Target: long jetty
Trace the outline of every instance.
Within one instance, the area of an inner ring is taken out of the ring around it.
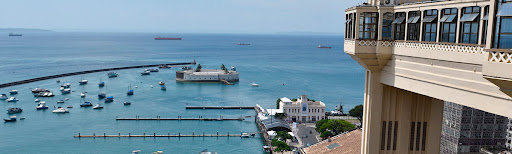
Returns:
[[[160,64],[142,65],[130,66],[122,67],[118,67],[102,69],[91,70],[83,71],[68,73],[53,75],[35,78],[17,81],[8,83],[0,84],[0,88],[2,88],[23,84],[34,82],[51,79],[70,76],[87,74],[92,73],[110,71],[118,70],[131,69],[138,68],[153,67],[157,67],[163,65],[171,65],[169,66],[178,65],[193,65],[197,63],[193,62],[185,62],[183,63],[174,63]]]
[[[141,118],[138,117],[134,118],[116,118],[116,120],[173,120],[178,121],[176,120],[191,121],[195,121],[193,120],[200,121],[227,121],[225,120],[234,121],[241,121],[245,119],[243,118],[159,118],[161,117],[155,118]]]
[[[77,135],[76,135],[72,137],[79,138],[83,138],[81,137],[88,138],[97,138],[116,137],[160,137],[242,137],[242,134],[219,134],[217,131],[217,134],[194,134],[180,134],[182,133],[177,134],[173,134],[157,135],[156,133],[150,134],[136,135],[129,134],[127,135],[121,135],[120,133],[116,135],[108,135],[104,134],[96,135],[97,134],[89,135],[81,135],[80,133]]]
[[[255,109],[255,107],[253,106],[186,106],[186,109]]]

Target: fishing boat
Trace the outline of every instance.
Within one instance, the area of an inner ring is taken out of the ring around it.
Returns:
[[[165,85],[165,82],[164,81],[160,81],[159,84],[160,85]]]
[[[9,97],[11,98],[7,99],[7,102],[15,102],[20,101],[14,97]]]
[[[107,74],[109,78],[118,77],[118,74],[115,72],[108,72]]]
[[[65,108],[59,107],[51,112],[56,113],[69,113],[69,110]]]
[[[114,101],[114,97],[112,96],[107,97],[105,98],[105,102],[113,102]]]
[[[99,95],[98,93],[98,98],[101,99],[105,98],[106,97],[106,93],[100,93]]]
[[[58,100],[57,103],[65,103],[65,101],[63,100]]]
[[[18,94],[18,91],[16,90],[11,90],[9,93],[12,95]]]
[[[100,77],[100,82],[98,84],[99,87],[104,87],[105,85],[105,81],[104,83]]]
[[[43,101],[44,102],[40,102],[38,106],[35,108],[38,110],[48,109],[48,107],[47,107],[45,102]]]
[[[145,72],[141,72],[141,75],[150,75],[150,71],[143,71]]]
[[[103,109],[103,106],[100,106],[100,104],[97,104],[97,105],[92,108],[95,109]]]
[[[0,100],[4,100],[8,99],[8,96],[5,94],[1,94],[0,96]]]
[[[88,107],[93,105],[93,104],[89,102],[85,102],[81,104],[80,103],[80,107]]]
[[[127,95],[133,95],[134,94],[134,90],[131,89],[131,85],[129,85],[128,88]]]
[[[164,91],[166,90],[166,87],[163,85],[161,85],[161,90],[165,90]]]
[[[125,105],[131,105],[131,102],[125,101],[127,102],[122,103]]]
[[[317,48],[324,48],[331,49],[333,47],[319,45],[318,44]]]
[[[253,87],[259,87],[259,84],[257,84],[254,82],[253,81],[250,85]]]
[[[20,108],[9,108],[7,109],[8,113],[9,114],[18,113],[22,113],[20,112],[24,111]]]
[[[17,120],[16,116],[10,116],[10,117],[6,119],[5,117],[4,120],[6,122],[15,122]]]

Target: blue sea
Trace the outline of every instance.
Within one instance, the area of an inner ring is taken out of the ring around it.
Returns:
[[[169,134],[214,134],[218,132],[221,134],[259,131],[253,119],[249,118],[243,121],[116,121],[115,117],[151,117],[174,118],[180,116],[187,118],[202,116],[206,118],[251,116],[256,113],[252,110],[185,110],[186,105],[235,105],[252,106],[258,104],[265,108],[275,108],[277,99],[281,97],[296,98],[305,93],[309,98],[324,102],[330,111],[342,102],[346,111],[363,102],[364,84],[364,69],[343,52],[343,36],[218,34],[158,34],[162,36],[183,37],[182,41],[154,41],[154,33],[88,33],[50,32],[48,33],[24,33],[22,37],[9,37],[5,34],[0,35],[0,83],[4,83],[43,76],[94,69],[137,65],[195,61],[202,65],[203,69],[219,69],[222,64],[228,67],[235,65],[240,74],[240,81],[234,85],[225,85],[218,83],[175,83],[175,71],[182,68],[163,69],[148,76],[140,76],[141,69],[120,70],[118,78],[108,78],[105,72],[60,78],[61,83],[56,83],[54,79],[0,89],[0,93],[7,93],[16,88],[20,93],[14,96],[21,101],[14,103],[0,101],[0,114],[2,118],[10,117],[6,110],[10,107],[21,107],[24,111],[14,116],[27,118],[16,122],[0,124],[0,153],[130,153],[134,150],[141,150],[143,154],[162,150],[166,153],[198,153],[204,149],[222,154],[229,153],[263,153],[262,147],[264,143],[259,135],[254,138],[225,137],[165,138],[74,138],[73,135],[111,134]],[[36,110],[37,103],[30,90],[37,87],[48,88],[57,95],[52,98],[42,98],[50,108],[44,111]],[[84,90],[88,92],[85,100],[105,107],[101,110],[79,107],[81,101],[80,94]],[[74,105],[69,114],[60,114],[52,113],[53,107]],[[62,95],[59,90],[60,84],[67,82],[71,83],[72,94]],[[108,96],[114,96],[115,101],[110,104],[96,98],[99,92],[106,92]],[[166,81],[167,91],[163,91],[158,88],[158,81]],[[129,85],[136,91],[134,96],[125,95]],[[320,44],[334,47],[331,49],[319,49],[315,47]],[[89,80],[89,84],[81,86],[77,82],[82,79]],[[55,101],[66,98],[70,99],[61,105]],[[100,80],[106,82],[106,87],[98,88]],[[251,82],[259,83],[260,87],[250,87]],[[132,105],[124,106],[123,101],[131,101]],[[252,44],[244,46],[236,45],[237,42]]]

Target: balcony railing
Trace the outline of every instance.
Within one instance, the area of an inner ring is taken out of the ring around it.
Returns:
[[[490,62],[505,63],[512,64],[512,50],[504,49],[490,49],[492,50],[488,50],[489,54],[488,61]]]
[[[454,52],[471,53],[480,54],[484,54],[485,48],[483,45],[469,44],[458,44],[454,43],[436,42],[429,42],[409,41],[395,41],[393,46],[396,47],[401,47],[417,49],[437,50],[442,51]]]

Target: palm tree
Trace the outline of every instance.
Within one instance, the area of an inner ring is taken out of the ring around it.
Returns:
[[[202,67],[199,63],[196,69],[196,72],[200,72],[202,68]]]

